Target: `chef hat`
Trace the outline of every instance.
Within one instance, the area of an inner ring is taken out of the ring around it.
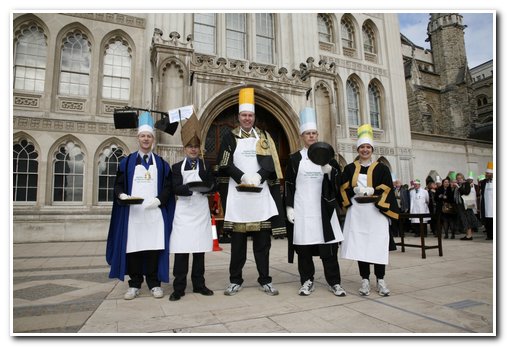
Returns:
[[[181,132],[182,144],[185,146],[191,145],[195,145],[199,146],[201,143],[201,138],[200,133],[201,129],[199,121],[194,112],[191,117],[188,119],[182,127]]]
[[[488,162],[487,164],[487,168],[485,172],[488,173],[493,173],[493,162]]]
[[[397,177],[395,173],[393,172],[391,173],[392,181],[393,182],[397,181]]]
[[[435,184],[436,183],[442,183],[442,181],[441,177],[437,175],[436,178]]]
[[[421,183],[420,179],[414,179],[413,183],[414,181],[414,184],[419,184],[420,185]]]
[[[315,111],[313,108],[309,107],[305,107],[300,113],[300,134],[303,134],[305,131],[310,130],[317,130],[316,118]]]
[[[139,116],[138,127],[138,135],[143,132],[148,132],[154,135],[154,122],[150,112],[144,112]]]
[[[474,172],[473,171],[469,171],[468,175],[468,179],[472,179],[473,181],[475,174],[474,176]]]
[[[456,180],[457,173],[454,171],[450,171],[452,172],[449,172],[448,176],[452,181],[455,180]]]
[[[244,88],[240,90],[239,95],[239,113],[244,112],[242,111],[247,111],[255,113],[255,103],[254,92],[254,88]]]
[[[477,176],[477,181],[479,182],[485,179],[485,175],[483,174]]]
[[[373,130],[370,124],[363,124],[358,128],[357,133],[357,144],[356,148],[360,147],[363,144],[369,144],[373,147],[374,147],[373,142]]]

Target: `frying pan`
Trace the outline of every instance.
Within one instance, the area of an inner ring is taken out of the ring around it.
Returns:
[[[327,164],[334,158],[335,154],[333,147],[329,144],[325,142],[316,142],[309,147],[308,152],[308,156],[311,161],[316,164],[322,166]]]

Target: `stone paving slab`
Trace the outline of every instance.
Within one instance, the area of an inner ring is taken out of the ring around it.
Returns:
[[[494,278],[494,243],[483,239],[483,235],[476,235],[471,243],[457,240],[443,240],[444,257],[438,257],[438,250],[427,250],[427,258],[422,260],[420,249],[407,248],[405,254],[398,250],[390,253],[390,264],[387,269],[386,280],[392,292],[390,297],[380,297],[373,289],[369,297],[360,297],[357,291],[360,281],[356,262],[340,259],[342,285],[348,293],[346,297],[335,297],[328,289],[324,279],[321,261],[315,257],[316,275],[316,291],[306,298],[296,295],[300,285],[296,264],[287,264],[286,240],[273,240],[270,258],[271,276],[281,295],[271,297],[258,290],[257,272],[253,258],[251,240],[248,246],[248,259],[244,269],[244,287],[237,295],[229,297],[222,294],[228,283],[230,244],[221,244],[223,251],[206,253],[206,285],[216,293],[210,297],[192,293],[190,280],[185,295],[179,302],[167,301],[173,284],[162,284],[166,296],[161,299],[154,299],[144,285],[140,297],[130,301],[122,300],[128,284],[107,278],[108,270],[104,255],[106,242],[70,242],[13,244],[12,301],[13,324],[11,333],[19,335],[64,333],[91,335],[113,334],[196,335],[256,335],[278,336],[309,334],[336,335],[432,335],[449,334],[453,336],[492,336],[496,334]],[[419,239],[408,237],[406,243],[415,243]],[[427,245],[437,240],[428,238]]]

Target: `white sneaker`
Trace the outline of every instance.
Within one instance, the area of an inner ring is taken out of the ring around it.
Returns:
[[[127,291],[124,295],[124,299],[127,300],[131,300],[135,298],[139,295],[139,289],[134,287],[129,287]]]
[[[279,291],[273,287],[272,283],[268,283],[268,284],[263,285],[259,287],[260,290],[265,292],[267,295],[274,296],[279,294]]]
[[[336,284],[332,286],[329,286],[329,290],[336,296],[346,296],[346,292],[345,291],[340,285],[341,284]]]
[[[232,283],[230,283],[228,287],[225,289],[224,294],[225,295],[230,296],[234,295],[242,289],[242,286],[238,284]]]
[[[359,294],[363,296],[368,296],[370,293],[370,284],[368,279],[362,279],[362,281],[361,286],[359,290]]]
[[[388,296],[390,295],[390,291],[387,287],[385,281],[382,279],[378,279],[377,282],[377,290],[380,296]]]
[[[306,280],[308,281],[305,281],[300,289],[298,294],[301,296],[307,296],[311,294],[315,289],[314,284],[311,280]]]
[[[151,290],[151,292],[154,298],[162,298],[164,295],[163,291],[161,287],[153,287]]]

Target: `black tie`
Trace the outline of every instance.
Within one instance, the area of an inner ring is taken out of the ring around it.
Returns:
[[[143,166],[147,169],[149,169],[149,163],[148,165],[149,157],[146,153],[143,157]]]
[[[196,169],[196,160],[191,160],[191,161],[190,165],[191,163],[191,168],[192,170]]]
[[[250,137],[250,133],[245,132],[242,128],[241,131],[241,137],[248,138]]]

